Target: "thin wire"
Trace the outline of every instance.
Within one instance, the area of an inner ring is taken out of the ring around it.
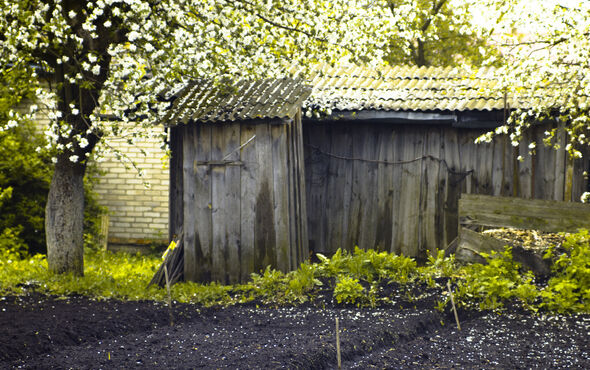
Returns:
[[[306,144],[307,147],[313,149],[314,153],[338,159],[350,161],[360,161],[364,162],[388,165],[401,165],[408,164],[419,161],[427,159],[433,160],[443,164],[446,168],[448,172],[453,174],[460,175],[464,178],[475,171],[472,169],[468,171],[457,171],[452,168],[448,164],[445,159],[438,158],[432,155],[425,155],[414,159],[397,161],[378,160],[354,157],[343,156],[323,151],[318,147],[310,144]]]

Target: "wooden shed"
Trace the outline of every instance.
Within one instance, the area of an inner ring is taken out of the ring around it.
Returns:
[[[180,92],[166,121],[170,127],[170,235],[183,233],[185,250],[184,276],[186,280],[234,282],[242,281],[269,265],[285,271],[295,268],[312,253],[332,254],[339,248],[350,250],[357,246],[423,258],[430,252],[447,247],[458,234],[458,203],[462,193],[554,200],[577,201],[587,188],[588,152],[582,159],[571,160],[565,150],[564,123],[556,121],[537,123],[525,135],[526,140],[514,146],[508,135],[497,135],[490,144],[474,144],[476,137],[503,124],[512,107],[522,103],[489,93],[496,82],[492,69],[483,69],[470,74],[454,69],[402,67],[386,68],[376,71],[361,67],[335,68],[322,66],[307,82],[313,89],[295,80],[266,80],[255,82],[239,82],[226,91],[204,81],[192,83]],[[553,141],[559,145],[557,150],[543,146],[545,131],[552,128],[559,129]],[[532,154],[529,142],[537,143]]]
[[[194,281],[216,281],[234,283],[247,280],[252,272],[257,272],[269,265],[283,271],[294,269],[308,257],[308,246],[301,116],[301,102],[309,96],[310,88],[294,79],[253,81],[242,81],[227,87],[219,87],[208,81],[195,81],[186,86],[177,96],[173,109],[165,120],[169,126],[171,155],[170,166],[170,237],[182,233],[184,244],[184,279]]]
[[[364,249],[372,248],[422,258],[429,252],[445,248],[458,234],[458,201],[462,193],[542,199],[577,201],[587,188],[588,153],[581,159],[572,161],[565,152],[566,136],[561,130],[554,140],[561,145],[558,150],[543,146],[546,130],[564,124],[557,122],[538,123],[525,135],[526,141],[513,146],[508,135],[497,136],[490,144],[474,144],[475,138],[503,124],[510,107],[520,104],[507,97],[490,95],[489,90],[496,82],[491,69],[484,69],[468,74],[455,69],[402,67],[387,68],[377,71],[361,67],[339,68],[322,67],[311,79],[313,93],[304,104],[307,110],[332,111],[330,115],[304,119],[303,125],[305,152],[307,203],[310,251],[329,255],[339,248],[351,250],[356,245]],[[536,143],[535,155],[530,154],[529,142]]]

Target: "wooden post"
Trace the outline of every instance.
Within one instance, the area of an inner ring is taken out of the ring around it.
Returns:
[[[573,184],[574,184],[573,177],[574,168],[573,161],[569,156],[569,154],[565,154],[568,156],[567,163],[566,176],[565,185],[564,200],[567,202],[572,202],[572,200]]]
[[[109,222],[109,218],[108,214],[104,214],[100,216],[100,230],[99,239],[100,245],[103,250],[107,250],[108,246],[108,242]]]
[[[339,328],[339,320],[340,319],[336,318],[336,345],[337,359],[337,363],[338,369],[341,369],[341,354],[340,347]]]
[[[447,285],[450,296],[451,301],[455,319],[456,321],[457,327],[460,332],[461,328],[459,320],[458,315],[454,301],[454,300],[451,288],[450,281],[447,281]]]
[[[170,282],[167,267],[168,266],[164,265],[164,270],[166,283],[168,303],[170,320],[170,326],[173,326],[173,319],[172,304],[171,295]]]

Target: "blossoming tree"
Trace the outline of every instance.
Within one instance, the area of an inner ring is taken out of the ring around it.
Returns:
[[[478,65],[490,60],[491,56],[498,56],[500,50],[489,42],[488,37],[493,28],[494,21],[500,20],[510,7],[511,0],[486,0],[485,9],[489,12],[493,10],[486,24],[478,24],[473,20],[474,12],[478,12],[482,7],[482,0],[388,0],[387,4],[390,11],[394,14],[400,13],[409,15],[404,21],[396,25],[398,31],[391,40],[386,51],[385,59],[391,64],[408,64],[420,66],[459,66],[465,63],[472,65]],[[500,61],[496,59],[494,65]]]
[[[514,111],[507,124],[483,136],[481,141],[488,141],[496,134],[509,134],[513,145],[517,146],[523,137],[523,133],[537,121],[557,119],[561,122],[559,126],[545,132],[545,144],[557,146],[554,138],[560,130],[568,135],[566,149],[573,158],[582,158],[582,148],[587,149],[590,144],[590,72],[590,3],[586,1],[572,0],[547,0],[533,2],[509,14],[503,23],[498,25],[499,41],[504,49],[506,67],[500,71],[500,89],[513,104],[512,108],[521,108]],[[529,143],[529,149],[534,152],[536,143]]]
[[[29,71],[29,77],[48,77],[48,88],[37,88],[38,103],[32,106],[32,112],[44,102],[49,105],[51,124],[46,133],[50,144],[55,150],[55,168],[46,209],[46,231],[49,269],[57,273],[70,272],[83,275],[83,180],[87,161],[104,136],[125,134],[131,144],[137,137],[155,131],[150,129],[170,106],[165,97],[180,84],[196,77],[215,80],[283,76],[290,66],[308,66],[318,61],[379,61],[385,44],[404,15],[386,12],[383,1],[341,0],[332,1],[314,0],[52,0],[0,0],[0,73],[16,70]],[[24,115],[14,112],[3,129],[16,125]]]

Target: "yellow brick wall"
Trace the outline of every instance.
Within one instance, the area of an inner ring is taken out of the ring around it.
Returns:
[[[113,140],[109,142],[138,165],[145,172],[142,179],[133,167],[126,168],[112,153],[107,154],[98,165],[102,173],[97,184],[94,189],[99,196],[99,203],[107,207],[109,211],[109,243],[116,244],[148,244],[153,242],[166,243],[168,235],[168,198],[169,180],[168,165],[164,168],[162,160],[165,154],[158,139],[145,139],[132,146],[121,141]],[[146,157],[141,153],[140,148],[149,153]],[[144,182],[149,183],[149,189],[145,186]]]

